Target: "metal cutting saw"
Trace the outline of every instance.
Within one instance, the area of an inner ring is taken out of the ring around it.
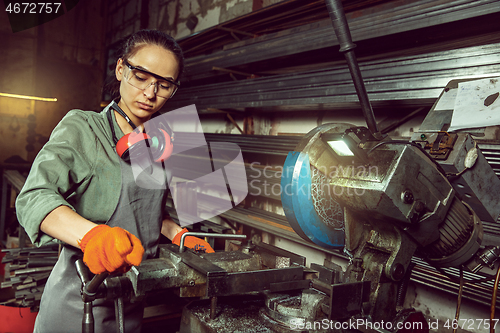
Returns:
[[[343,249],[351,260],[345,272],[338,270],[342,277],[334,285],[339,291],[348,287],[358,290],[350,295],[359,295],[356,305],[329,315],[341,320],[362,314],[374,321],[393,321],[398,317],[401,304],[403,282],[411,273],[411,260],[414,255],[422,258],[435,267],[461,267],[475,273],[485,266],[491,267],[500,253],[498,246],[484,246],[482,221],[496,222],[500,211],[499,199],[500,182],[470,134],[466,132],[450,133],[445,131],[451,120],[451,112],[439,117],[431,110],[418,132],[409,140],[395,140],[379,132],[353,50],[355,46],[352,42],[340,1],[326,1],[327,5],[342,52],[346,57],[368,127],[361,127],[343,123],[325,124],[314,129],[304,136],[294,151],[288,154],[281,181],[283,207],[287,218],[295,231],[303,238],[325,248]],[[457,88],[457,81],[452,81],[446,89]]]

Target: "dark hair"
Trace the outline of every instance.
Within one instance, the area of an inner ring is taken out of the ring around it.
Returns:
[[[125,39],[119,50],[117,58],[114,63],[116,67],[116,62],[119,58],[126,60],[133,56],[143,45],[157,45],[173,53],[177,60],[179,65],[179,73],[177,79],[178,82],[184,70],[184,59],[182,50],[173,37],[159,30],[140,30]],[[107,78],[103,89],[105,93],[109,93],[113,99],[119,97],[120,82],[116,79],[113,67],[113,73]]]

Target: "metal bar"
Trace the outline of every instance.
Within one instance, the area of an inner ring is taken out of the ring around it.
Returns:
[[[290,262],[293,263],[304,266],[306,265],[306,258],[304,257],[291,252],[266,243],[259,243],[256,247],[255,251],[259,252],[263,251],[271,253],[278,256],[286,257],[290,258]]]
[[[427,108],[423,107],[421,107],[400,119],[400,120],[394,123],[387,126],[381,130],[381,133],[385,134],[388,133],[397,128],[416,115]]]
[[[219,71],[228,73],[232,73],[241,75],[246,76],[252,76],[252,74],[247,73],[239,71],[214,66],[213,68],[212,66],[212,70],[217,71]]]
[[[241,134],[244,134],[244,132],[233,118],[229,113],[226,113],[227,116],[233,125],[235,125],[235,126]]]
[[[243,31],[235,29],[223,27],[221,26],[216,26],[216,29],[239,34],[248,36],[253,37],[256,35],[254,34]]]

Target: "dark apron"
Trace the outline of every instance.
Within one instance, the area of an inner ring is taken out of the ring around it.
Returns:
[[[75,261],[83,256],[82,251],[66,244],[62,249],[60,257],[48,279],[41,299],[40,310],[36,320],[34,332],[56,333],[60,333],[82,332],[83,302],[80,294],[81,282],[76,272]],[[148,189],[137,186],[134,180],[131,165],[120,160],[122,179],[122,185],[119,202],[114,212],[106,224],[110,226],[118,226],[127,230],[139,238],[145,249],[143,260],[155,257],[160,237],[161,226],[167,191],[159,184],[156,189]],[[93,311],[96,333],[105,333],[116,332],[116,324],[114,302],[100,299],[93,302]],[[124,306],[125,328],[125,333],[140,332],[143,315],[143,306],[141,302],[133,303],[125,302]],[[160,165],[155,163],[154,167],[160,172],[164,172]]]

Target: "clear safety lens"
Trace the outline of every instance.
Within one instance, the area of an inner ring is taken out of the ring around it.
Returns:
[[[128,83],[137,88],[141,90],[147,89],[152,85],[154,86],[154,90],[155,94],[159,97],[166,98],[170,98],[174,94],[177,89],[176,85],[168,81],[164,80],[158,80],[148,73],[146,73],[137,69],[129,69],[129,73],[126,77]]]

